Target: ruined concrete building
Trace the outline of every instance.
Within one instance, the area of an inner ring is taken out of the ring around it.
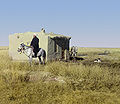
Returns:
[[[33,37],[33,34],[36,33],[38,38],[39,38],[39,47],[44,49],[45,50],[47,55],[46,59],[47,61],[52,60],[62,59],[66,60],[69,59],[69,45],[71,37],[66,36],[52,33],[45,33],[45,31],[42,27],[41,32],[29,32],[21,33],[17,33],[10,35],[9,36],[9,56],[14,60],[28,60],[28,56],[27,58],[24,54],[19,54],[17,51],[18,48],[21,43],[23,43],[27,45],[30,45],[31,41]]]

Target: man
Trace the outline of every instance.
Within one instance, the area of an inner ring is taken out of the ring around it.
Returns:
[[[30,45],[31,46],[33,47],[33,52],[35,53],[34,56],[37,57],[37,54],[39,50],[39,40],[34,32],[33,38]]]

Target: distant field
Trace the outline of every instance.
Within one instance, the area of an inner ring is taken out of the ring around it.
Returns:
[[[0,46],[0,50],[8,50],[10,48],[7,46]]]
[[[120,48],[86,48],[80,47],[82,48],[78,48],[78,52],[84,53],[91,52],[102,52],[106,51],[113,52],[120,52]]]
[[[13,62],[8,56],[8,47],[0,47],[0,100],[0,104],[120,104],[120,53],[120,49],[114,48],[116,49],[110,48],[112,49],[102,48],[79,48],[78,56],[84,58],[84,60],[83,61],[65,62],[48,62],[45,66],[41,65],[36,65],[34,62],[31,68],[27,62]],[[95,58],[101,58],[102,62],[103,63],[95,63],[93,62]]]
[[[78,51],[78,56],[84,57],[84,58],[88,59],[92,59],[92,60],[96,58],[100,58],[104,60],[118,61],[117,62],[120,60],[120,48],[79,48]]]

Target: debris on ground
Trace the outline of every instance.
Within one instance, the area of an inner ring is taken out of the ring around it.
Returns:
[[[95,59],[94,62],[97,63],[101,63],[101,59],[99,58],[97,59]]]

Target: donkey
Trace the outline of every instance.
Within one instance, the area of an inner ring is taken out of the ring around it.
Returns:
[[[70,56],[75,57],[77,56],[78,51],[78,47],[76,46],[72,46],[71,48],[71,52]]]
[[[29,59],[30,66],[32,63],[32,58],[37,58],[38,57],[39,61],[39,64],[45,64],[46,54],[45,50],[41,48],[39,48],[39,52],[37,54],[37,57],[35,57],[34,56],[35,53],[33,51],[33,47],[25,45],[23,42],[22,45],[21,43],[17,51],[21,53],[24,53]],[[42,56],[42,61],[41,59]]]

